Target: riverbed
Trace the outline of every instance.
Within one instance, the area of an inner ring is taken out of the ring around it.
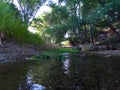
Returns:
[[[0,64],[0,90],[120,90],[120,57],[112,57],[108,58],[104,57],[81,57],[78,55],[64,54],[64,58],[60,59],[54,59],[34,61],[27,61],[15,62]]]

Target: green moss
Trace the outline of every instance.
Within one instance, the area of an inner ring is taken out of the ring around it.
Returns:
[[[32,60],[36,60],[45,59],[43,60],[47,59],[51,59],[52,58],[57,59],[61,59],[64,57],[60,55],[63,53],[78,53],[79,51],[80,50],[69,48],[60,48],[56,49],[47,51],[43,51],[40,55],[34,55],[27,59]]]
[[[44,51],[43,50],[42,55],[53,57],[54,57],[58,56],[63,53],[78,53],[79,51],[79,50],[71,48],[60,48],[56,49],[48,51]]]
[[[79,50],[71,48],[60,48],[56,49],[48,51],[44,51],[41,53],[49,55],[47,54],[52,55],[55,54],[53,55],[64,53],[76,53],[81,52]]]
[[[71,48],[59,48],[58,51],[62,53],[78,53],[79,51],[79,50]]]

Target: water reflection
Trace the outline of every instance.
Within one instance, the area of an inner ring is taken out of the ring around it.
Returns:
[[[65,74],[69,74],[69,70],[70,62],[70,55],[67,53],[63,53],[62,56],[63,58],[62,59],[64,72]]]
[[[64,71],[64,73],[67,74],[69,73],[69,64],[70,62],[68,57],[67,59],[65,59],[63,63],[64,67],[63,65]]]
[[[28,62],[11,63],[0,65],[0,90],[44,90],[44,89],[47,90],[120,90],[120,71],[119,73],[120,67],[120,58],[103,58],[93,57],[85,58],[81,58],[78,56],[68,56],[70,57],[66,57],[62,60],[44,60],[32,62]]]
[[[41,85],[37,84],[32,84],[32,85],[29,90],[45,90],[45,87]]]

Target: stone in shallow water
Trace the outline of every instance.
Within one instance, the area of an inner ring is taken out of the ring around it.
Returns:
[[[0,54],[0,61],[2,61],[6,60],[6,56],[5,58],[6,55],[4,54]]]
[[[46,88],[44,86],[37,84],[32,84],[31,88],[29,89],[32,90],[44,90]]]

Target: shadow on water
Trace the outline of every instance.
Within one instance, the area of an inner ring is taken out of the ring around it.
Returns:
[[[62,55],[62,60],[56,60],[50,59],[52,60],[31,61],[20,62],[3,64],[0,65],[0,90],[120,90],[120,58],[116,57],[112,58],[92,57],[82,58],[77,55],[71,55],[66,53]]]

